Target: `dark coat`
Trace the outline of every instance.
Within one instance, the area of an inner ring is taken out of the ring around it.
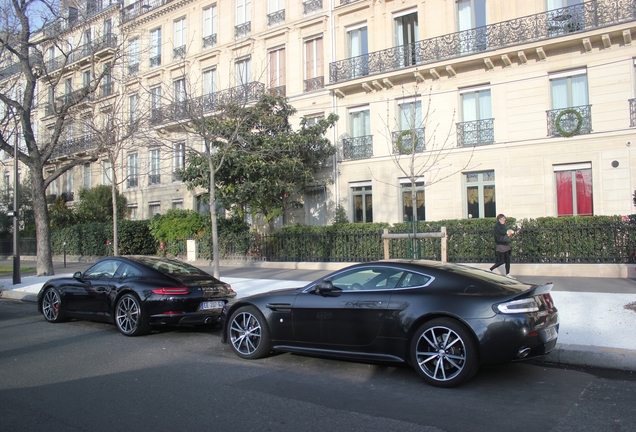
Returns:
[[[500,247],[495,249],[500,252],[504,252],[504,249],[509,250],[509,237],[507,234],[507,227],[503,224],[497,221],[494,227],[494,238],[496,246],[508,246],[508,248],[502,248]]]

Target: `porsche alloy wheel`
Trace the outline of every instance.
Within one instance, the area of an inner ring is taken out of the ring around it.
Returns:
[[[46,320],[50,322],[55,323],[60,322],[64,320],[64,316],[60,310],[61,302],[60,294],[56,289],[52,288],[48,288],[45,292],[43,296],[42,305],[42,312]]]
[[[243,358],[250,359],[255,359],[264,357],[269,354],[271,347],[269,331],[263,315],[253,306],[246,306],[240,308],[233,313],[230,320],[229,337],[232,348],[237,355]]]
[[[457,321],[447,318],[440,318],[425,323],[417,330],[411,344],[411,361],[417,373],[431,385],[439,387],[453,387],[471,378],[477,371],[479,366],[476,346],[469,332]]]
[[[127,336],[135,336],[144,334],[149,332],[149,325],[143,313],[141,305],[137,297],[131,294],[124,294],[118,301],[115,310],[115,322],[121,333]]]

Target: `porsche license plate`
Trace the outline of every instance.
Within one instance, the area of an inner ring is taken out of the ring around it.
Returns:
[[[205,301],[207,302],[202,302],[200,305],[200,310],[206,310],[221,309],[225,306],[223,301]]]

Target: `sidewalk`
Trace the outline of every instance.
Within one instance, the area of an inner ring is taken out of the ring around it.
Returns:
[[[560,329],[557,347],[543,360],[549,363],[636,371],[636,281],[632,279],[548,276],[519,276],[524,282],[535,283],[554,282],[552,296],[559,311]],[[221,266],[221,280],[230,283],[240,297],[276,289],[301,286],[334,270],[316,270],[315,266],[296,265],[291,268],[282,268],[274,263],[257,266]],[[42,284],[51,277],[22,276],[20,284],[13,286],[11,274],[0,278],[0,298],[28,301],[35,301]],[[73,263],[64,268],[61,263],[55,263],[56,277],[69,276],[74,272],[88,268],[91,263]],[[200,268],[212,274],[213,268],[205,263],[196,263]]]

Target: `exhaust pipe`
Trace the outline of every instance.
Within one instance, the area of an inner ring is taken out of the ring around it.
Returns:
[[[212,322],[212,317],[206,317],[204,321],[205,324],[208,324]]]
[[[528,356],[531,350],[531,349],[527,347],[520,348],[516,356],[517,358],[522,359]]]

